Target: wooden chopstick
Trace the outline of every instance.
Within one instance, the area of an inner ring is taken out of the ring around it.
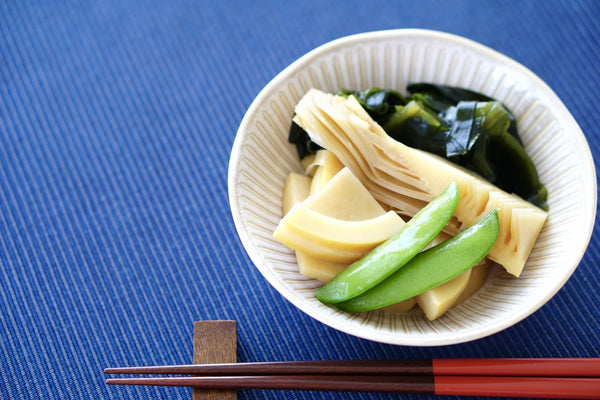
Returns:
[[[550,359],[455,359],[409,360],[319,361],[273,362],[163,366],[107,368],[105,374],[193,374],[199,376],[112,378],[106,380],[107,384],[118,385],[181,386],[209,389],[250,389],[376,392],[509,397],[526,397],[572,399],[600,399],[600,358],[554,358]]]
[[[363,375],[466,375],[509,376],[524,376],[591,377],[600,377],[600,358],[506,358],[502,359],[492,358],[460,358],[456,359],[383,360],[319,361],[263,362],[153,366],[108,368],[103,371],[107,374],[180,374],[213,375],[307,375],[315,374],[343,375],[359,373]]]
[[[105,373],[110,374],[186,374],[209,375],[219,375],[223,374],[232,375],[307,375],[328,374],[333,375],[354,374],[359,370],[361,374],[374,375],[384,373],[390,375],[429,375],[433,373],[431,360],[392,360],[388,361],[378,360],[356,360],[354,361],[304,361],[282,362],[256,362],[221,364],[203,364],[160,366],[109,368],[105,369]]]
[[[121,378],[107,379],[107,384],[120,385],[169,386],[190,387],[208,389],[249,389],[294,390],[350,392],[372,392],[475,396],[575,399],[598,399],[600,395],[600,379],[596,378],[521,377],[502,376],[498,377],[482,376],[425,376],[363,375],[275,375],[273,376],[236,376]]]

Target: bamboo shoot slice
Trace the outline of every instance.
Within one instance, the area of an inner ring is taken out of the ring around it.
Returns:
[[[347,267],[350,263],[343,263],[326,261],[312,256],[304,252],[296,252],[298,267],[300,273],[308,277],[316,279],[322,282],[327,282],[334,278],[339,273]]]
[[[438,318],[448,311],[455,303],[467,286],[471,272],[471,270],[469,270],[443,284],[416,296],[416,302],[423,311],[429,320],[434,320]]]
[[[289,248],[299,252],[307,253],[310,256],[328,261],[342,263],[351,263],[359,259],[369,252],[362,251],[340,250],[314,240],[308,237],[302,232],[298,232],[290,228],[284,224],[279,224],[272,236]]]
[[[284,185],[282,196],[282,209],[283,215],[287,214],[292,207],[297,203],[303,201],[308,197],[311,185],[311,178],[297,173],[290,173]]]
[[[454,304],[454,308],[460,304],[461,304],[467,300],[483,287],[487,279],[489,273],[490,267],[490,263],[487,259],[483,259],[481,262],[476,265],[471,269],[471,273],[466,287]]]
[[[302,202],[306,207],[314,211],[330,217],[350,221],[365,220],[380,216],[386,213],[383,207],[377,202],[373,196],[364,186],[356,176],[347,168],[344,168],[333,177],[317,192],[312,194]]]
[[[412,310],[416,304],[415,298],[411,298],[388,306],[382,308],[383,311],[390,313],[399,314],[403,314],[408,312]]]
[[[313,171],[314,172],[309,194],[313,194],[317,192],[339,172],[344,168],[344,166],[333,153],[327,150],[321,150],[317,153],[317,157],[321,156],[322,164],[317,166]]]
[[[351,221],[343,220],[327,216],[314,211],[298,202],[281,221],[274,234],[277,239],[283,241],[291,238],[280,237],[279,227],[283,226],[307,239],[327,247],[341,251],[354,252],[367,252],[386,240],[403,226],[404,222],[393,210],[369,220]]]

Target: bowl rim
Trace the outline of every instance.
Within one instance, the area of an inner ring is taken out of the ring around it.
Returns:
[[[581,129],[564,104],[549,86],[534,73],[526,67],[505,55],[487,46],[470,39],[450,33],[433,30],[410,28],[373,31],[344,36],[325,43],[304,54],[281,71],[262,89],[251,103],[238,128],[231,151],[228,174],[228,185],[230,209],[239,238],[254,265],[268,282],[288,301],[303,312],[322,323],[339,331],[368,340],[395,345],[418,346],[437,346],[463,343],[492,335],[512,326],[523,320],[535,312],[550,300],[565,284],[579,265],[589,244],[595,224],[597,201],[597,184],[595,166],[589,146]],[[425,338],[400,336],[380,332],[376,338],[363,333],[358,329],[336,326],[335,321],[313,313],[315,308],[300,298],[293,295],[293,290],[281,285],[274,273],[262,265],[262,258],[251,242],[249,236],[241,229],[243,224],[237,202],[237,191],[236,180],[245,133],[254,114],[279,86],[295,72],[310,64],[324,54],[344,47],[386,39],[400,40],[417,37],[433,39],[451,42],[470,49],[497,63],[523,74],[537,88],[552,95],[544,100],[552,103],[552,106],[561,112],[555,119],[562,120],[571,132],[573,139],[578,141],[577,146],[588,151],[581,155],[590,172],[586,187],[588,192],[580,194],[587,199],[588,208],[586,214],[592,222],[587,226],[582,236],[586,239],[572,257],[573,263],[551,289],[546,291],[538,301],[529,305],[525,311],[500,320],[493,324],[484,326],[478,329],[471,327],[468,332],[460,331],[460,335],[456,334],[448,334],[441,338],[427,337],[427,343],[421,343]]]

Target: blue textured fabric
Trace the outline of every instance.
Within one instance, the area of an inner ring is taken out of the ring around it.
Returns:
[[[600,238],[596,227],[588,250],[573,277],[548,304],[520,324],[490,337],[461,345],[426,348],[392,346],[362,340],[328,328],[300,312],[270,287],[251,263],[237,237],[228,206],[227,187],[228,160],[236,130],[249,104],[267,82],[302,54],[330,40],[360,32],[397,28],[427,28],[458,34],[490,46],[530,68],[550,85],[571,111],[585,133],[595,157],[599,156],[600,4],[596,0],[564,1],[342,1],[265,2],[261,1],[3,1],[0,10],[0,399],[190,399],[191,389],[178,389],[105,386],[103,368],[111,366],[190,363],[194,320],[231,319],[238,321],[239,361],[372,358],[600,356]],[[299,399],[424,399],[428,396],[303,392],[239,391],[240,399],[294,398]]]

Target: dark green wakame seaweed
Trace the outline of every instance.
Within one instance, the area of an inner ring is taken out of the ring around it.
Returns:
[[[517,130],[516,119],[507,107],[493,98],[467,89],[427,83],[417,83],[406,86],[410,96],[404,96],[399,91],[373,88],[363,91],[339,90],[336,95],[356,97],[362,106],[377,123],[381,125],[388,135],[406,145],[436,154],[475,172],[501,189],[519,196],[544,210],[548,210],[546,189],[540,181],[535,166],[525,150]],[[295,144],[300,158],[317,151],[320,147],[310,140],[309,134],[293,122],[288,140]]]

